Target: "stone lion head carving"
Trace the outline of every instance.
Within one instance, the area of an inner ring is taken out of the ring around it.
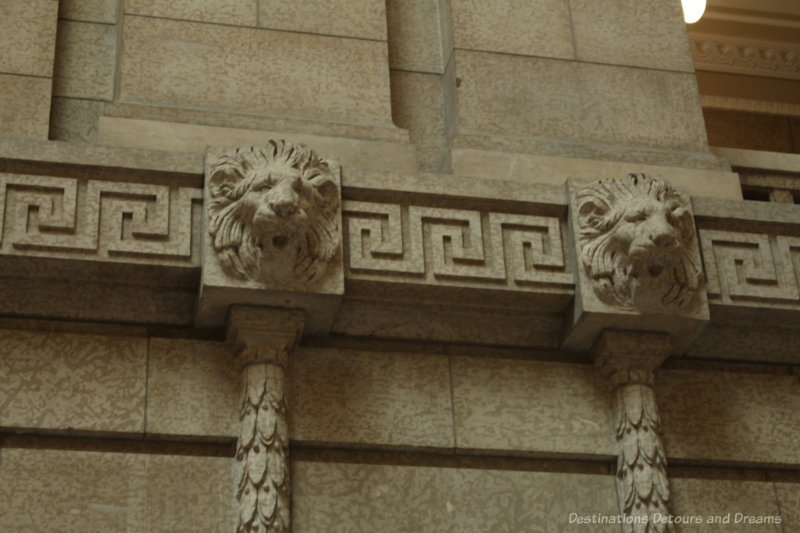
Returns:
[[[340,203],[339,186],[330,165],[307,147],[283,142],[270,141],[266,146],[241,148],[227,152],[209,164],[209,231],[217,255],[225,272],[238,278],[280,283],[309,284],[321,278],[339,245],[338,214]]]
[[[641,174],[630,174],[621,180],[604,179],[578,191],[576,199],[582,262],[599,298],[609,304],[640,310],[688,310],[697,304],[696,294],[703,274],[695,248],[695,229],[688,196],[676,190],[665,180]]]

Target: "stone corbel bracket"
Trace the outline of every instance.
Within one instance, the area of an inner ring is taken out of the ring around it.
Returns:
[[[243,304],[305,309],[307,329],[310,334],[323,335],[330,330],[344,293],[344,277],[342,259],[341,185],[340,168],[336,161],[324,159],[304,145],[271,140],[264,145],[232,149],[210,148],[205,157],[204,219],[200,294],[195,323],[200,326],[217,326],[223,324],[230,304]]]
[[[683,353],[710,319],[691,201],[688,194],[674,188],[663,179],[643,174],[630,174],[620,179],[607,179],[594,181],[568,180],[569,224],[572,263],[575,267],[575,299],[565,321],[564,347],[578,351],[588,350],[603,329],[616,329],[666,332],[671,337],[673,350]]]

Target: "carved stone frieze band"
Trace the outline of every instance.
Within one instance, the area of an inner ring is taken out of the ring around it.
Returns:
[[[709,299],[726,303],[741,302],[753,304],[766,303],[800,308],[800,237],[794,236],[701,229],[699,233],[706,271]]]
[[[796,79],[800,79],[800,49],[772,44],[744,42],[722,39],[717,36],[698,36],[691,37],[691,46],[696,70],[707,70]]]
[[[3,254],[64,257],[98,260],[192,265],[198,263],[199,247],[193,227],[199,229],[199,212],[202,189],[163,185],[10,174],[0,174],[0,249]]]
[[[347,239],[348,278],[412,278],[424,283],[448,283],[466,286],[489,285],[524,290],[535,286],[550,285],[570,288],[574,282],[566,258],[560,220],[555,217],[539,216],[366,202],[346,201],[343,208]]]

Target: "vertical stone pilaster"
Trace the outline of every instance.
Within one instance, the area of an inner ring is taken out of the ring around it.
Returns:
[[[671,343],[667,334],[604,330],[596,341],[593,351],[596,367],[610,379],[613,389],[613,406],[618,457],[616,475],[620,514],[626,517],[623,533],[662,533],[676,530],[664,518],[670,514],[670,491],[666,470],[667,460],[661,437],[660,419],[653,389],[654,371],[671,352]]]
[[[233,345],[236,361],[242,372],[242,385],[240,409],[240,434],[236,452],[236,459],[239,469],[239,479],[236,495],[240,506],[236,532],[282,533],[291,531],[291,489],[290,476],[288,410],[285,386],[285,375],[289,353],[301,336],[304,325],[304,313],[298,310],[232,306],[228,321],[228,341]]]

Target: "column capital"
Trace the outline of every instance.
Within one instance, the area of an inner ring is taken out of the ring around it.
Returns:
[[[232,345],[238,364],[243,367],[255,363],[269,363],[285,367],[288,360],[288,353],[301,338],[305,322],[304,311],[297,309],[285,309],[235,305],[230,308],[227,327],[227,342]]]
[[[652,372],[662,364],[672,351],[672,343],[668,333],[615,330],[603,330],[595,341],[591,351],[595,366],[605,375],[611,378],[615,385],[636,382],[652,385]]]

